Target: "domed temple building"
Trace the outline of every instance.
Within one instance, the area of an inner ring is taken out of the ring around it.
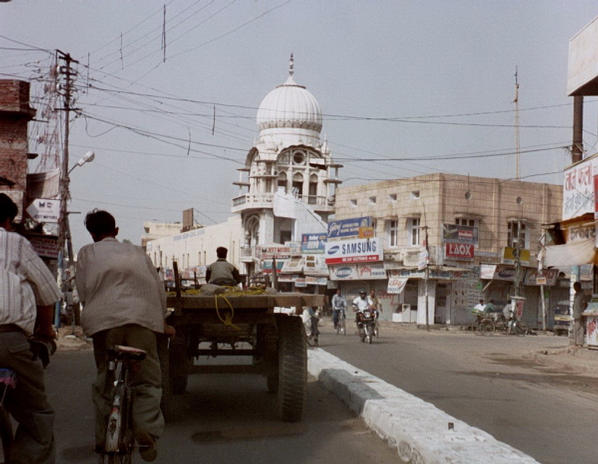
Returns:
[[[244,236],[244,242],[241,248],[241,260],[246,266],[247,273],[251,274],[257,260],[256,245],[282,244],[292,241],[301,241],[302,234],[322,232],[326,233],[328,216],[334,212],[336,185],[341,183],[338,177],[339,164],[334,163],[326,141],[321,139],[322,113],[318,101],[304,86],[297,83],[294,78],[294,60],[291,54],[288,79],[267,94],[260,104],[257,114],[257,124],[259,131],[257,141],[247,154],[244,168],[239,168],[239,181],[235,183],[242,192],[233,199],[232,212],[240,213]]]

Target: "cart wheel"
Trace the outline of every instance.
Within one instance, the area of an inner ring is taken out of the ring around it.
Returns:
[[[301,420],[305,401],[307,376],[307,352],[302,319],[297,316],[285,316],[278,318],[279,335],[278,394],[277,400],[279,415],[285,422],[296,422]]]
[[[487,334],[495,331],[495,326],[493,321],[487,319],[483,320],[482,320],[480,324],[479,329],[482,334]]]
[[[170,350],[169,363],[170,385],[172,394],[178,395],[185,392],[187,385],[187,379],[189,370],[190,360],[187,354],[187,346],[185,336],[177,334],[171,342]]]

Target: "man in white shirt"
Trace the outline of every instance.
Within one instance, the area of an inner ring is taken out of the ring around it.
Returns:
[[[481,313],[482,313],[485,311],[485,307],[484,300],[482,299],[480,299],[478,305],[477,303],[474,307],[474,312]]]
[[[53,464],[55,460],[55,449],[53,431],[54,412],[48,403],[45,391],[43,371],[39,361],[34,361],[27,338],[33,334],[39,338],[52,340],[56,336],[52,327],[53,305],[60,297],[60,292],[56,284],[55,278],[25,238],[12,231],[12,223],[18,212],[17,206],[6,194],[0,194],[0,366],[14,370],[17,376],[17,382],[14,390],[9,390],[4,405],[8,411],[19,423],[9,457],[4,456],[6,462],[17,464],[31,463],[40,464]]]
[[[81,323],[84,332],[93,338],[94,354],[98,374],[93,389],[93,400],[96,407],[96,448],[99,452],[104,446],[106,423],[110,410],[110,399],[105,391],[107,362],[107,350],[114,345],[126,345],[145,350],[147,355],[133,375],[132,383],[135,391],[133,406],[133,428],[142,459],[152,461],[157,457],[156,441],[163,431],[164,422],[160,407],[161,391],[161,373],[157,350],[156,333],[165,333],[166,299],[163,285],[150,259],[140,247],[127,243],[122,243],[115,239],[118,232],[113,215],[105,211],[94,210],[86,215],[85,224],[95,243],[82,247],[78,254],[76,273],[76,285],[83,308]]]

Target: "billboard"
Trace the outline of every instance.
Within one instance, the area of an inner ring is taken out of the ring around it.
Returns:
[[[342,280],[383,280],[387,278],[386,270],[384,268],[383,263],[372,263],[370,264],[349,264],[329,267],[330,279],[335,281]]]
[[[574,165],[566,169],[564,173],[562,215],[562,220],[566,220],[587,214],[595,211],[594,183],[594,174],[598,175],[598,158],[590,158]]]
[[[568,64],[567,87],[567,93],[569,96],[578,95],[598,95],[598,47],[595,46],[598,42],[598,18],[596,18],[575,35],[569,42]]]
[[[478,227],[467,226],[455,224],[446,224],[446,222],[443,226],[443,239],[445,242],[460,243],[472,244],[477,245],[478,241]]]
[[[327,233],[308,233],[306,234],[302,234],[301,245],[301,253],[306,254],[323,254],[325,251],[325,244],[327,240]]]
[[[354,238],[342,241],[332,242],[326,242],[325,260],[326,264],[358,263],[367,262],[375,262],[383,260],[383,251],[377,238],[365,239]]]
[[[465,243],[456,243],[450,242],[445,244],[445,258],[455,260],[472,260],[474,257],[474,245]]]
[[[361,217],[332,221],[328,224],[328,239],[346,238],[353,237],[358,237],[360,228],[365,228],[372,227],[372,218],[369,216],[365,217]]]

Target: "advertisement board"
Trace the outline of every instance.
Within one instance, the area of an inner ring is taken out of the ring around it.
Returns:
[[[274,245],[270,246],[257,246],[257,256],[263,260],[270,260],[274,257],[277,259],[286,259],[290,258],[291,254],[291,247],[282,245]]]
[[[325,262],[324,255],[307,255],[303,257],[303,271],[305,275],[320,276],[328,276],[328,267]]]
[[[36,253],[41,257],[56,259],[58,258],[59,249],[58,244],[58,237],[54,236],[40,235],[28,235],[27,238],[28,238]]]
[[[443,226],[443,241],[453,243],[460,243],[478,245],[478,228],[471,226],[466,226],[455,224],[449,224],[445,223]]]
[[[355,238],[342,241],[330,242],[326,242],[326,264],[358,263],[367,262],[375,262],[383,260],[383,251],[378,238],[364,239]]]
[[[565,220],[580,216],[586,213],[595,212],[594,181],[594,177],[593,166],[598,160],[594,159],[588,159],[566,169],[564,173],[563,189],[562,220]],[[598,175],[598,164],[596,168]]]
[[[515,264],[517,257],[517,253],[519,253],[519,263],[522,265],[529,265],[530,261],[530,249],[518,249],[511,247],[504,247],[503,253],[502,264]]]
[[[389,276],[388,282],[387,293],[392,294],[398,294],[402,293],[408,281],[408,277]]]
[[[329,270],[330,280],[383,280],[387,278],[386,270],[384,268],[383,263],[373,263],[369,264],[351,264],[335,266],[330,266]]]
[[[372,218],[369,216],[365,217],[361,217],[340,220],[328,222],[328,239],[333,239],[355,237],[359,237],[359,228],[372,227]]]
[[[42,222],[57,223],[60,215],[60,200],[54,199],[35,199],[29,206],[26,211],[36,222]]]
[[[474,245],[466,243],[454,243],[450,242],[445,244],[445,258],[455,260],[472,260],[474,257]]]
[[[308,233],[306,234],[302,234],[301,247],[301,254],[324,254],[325,250],[325,246],[327,239],[327,233]]]

